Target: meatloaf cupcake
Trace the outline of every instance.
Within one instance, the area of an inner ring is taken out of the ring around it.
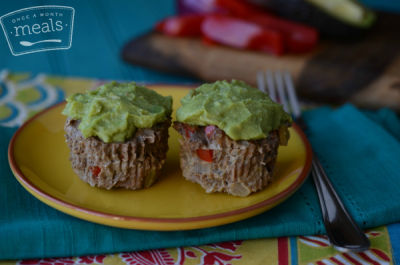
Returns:
[[[264,188],[271,182],[279,145],[286,145],[289,137],[288,127],[292,121],[290,117],[283,109],[281,105],[274,102],[265,94],[241,81],[232,80],[232,82],[220,81],[210,84],[205,84],[189,92],[181,101],[182,106],[177,110],[176,121],[173,126],[182,135],[180,155],[180,163],[183,175],[186,179],[199,184],[208,192],[224,192],[237,196],[247,196]]]
[[[78,93],[67,98],[67,104],[62,113],[68,117],[65,125],[66,141],[70,150],[70,160],[75,173],[84,181],[93,186],[108,189],[119,187],[135,190],[149,187],[155,182],[165,161],[168,148],[168,129],[171,123],[172,97],[164,97],[153,91],[135,83],[121,83],[113,82],[82,94]]]

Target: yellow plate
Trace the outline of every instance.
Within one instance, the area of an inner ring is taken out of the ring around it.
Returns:
[[[261,213],[277,205],[294,193],[296,189],[300,187],[309,173],[311,161],[311,151],[309,143],[297,125],[290,129],[291,136],[288,146],[279,148],[279,153],[277,161],[274,182],[264,190],[244,198],[235,197],[220,193],[214,194],[206,194],[200,185],[189,182],[182,177],[179,165],[179,152],[178,135],[171,127],[169,143],[170,148],[161,178],[150,188],[137,191],[118,189],[109,191],[92,187],[80,180],[78,176],[74,174],[69,161],[69,151],[65,142],[63,129],[65,118],[61,113],[64,103],[45,110],[38,114],[25,123],[15,134],[10,143],[8,156],[11,168],[15,176],[22,186],[34,196],[43,202],[63,212],[85,220],[112,226],[125,228],[151,230],[183,230],[210,227],[238,221]],[[179,106],[179,101],[188,91],[187,87],[171,86],[153,86],[162,95],[172,95],[174,99],[174,110]]]

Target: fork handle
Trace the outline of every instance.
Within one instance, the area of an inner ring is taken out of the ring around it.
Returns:
[[[332,184],[326,174],[318,158],[314,155],[312,162],[312,174],[318,195],[322,212],[324,223],[328,237],[332,244],[340,251],[349,251],[347,250],[358,252],[366,250],[370,247],[370,241],[365,235],[352,218],[348,212],[334,189]]]

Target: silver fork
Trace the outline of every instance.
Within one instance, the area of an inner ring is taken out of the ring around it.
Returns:
[[[367,250],[370,246],[370,242],[363,232],[354,221],[344,206],[323,168],[317,156],[313,155],[311,172],[318,195],[324,223],[329,240],[334,247],[342,252],[349,251],[359,252]],[[267,92],[265,88],[267,87],[269,96],[273,100],[282,104],[285,111],[292,114],[296,123],[304,130],[307,130],[306,125],[302,118],[301,112],[291,76],[287,71],[273,73],[269,71],[264,72],[258,72],[257,76],[258,86],[261,91]]]

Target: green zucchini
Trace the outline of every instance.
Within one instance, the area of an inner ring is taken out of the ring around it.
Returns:
[[[316,28],[325,36],[332,37],[352,38],[363,34],[372,26],[376,18],[375,13],[362,5],[362,4],[354,0],[248,0],[251,2],[264,6],[276,14],[285,18],[307,24]]]

